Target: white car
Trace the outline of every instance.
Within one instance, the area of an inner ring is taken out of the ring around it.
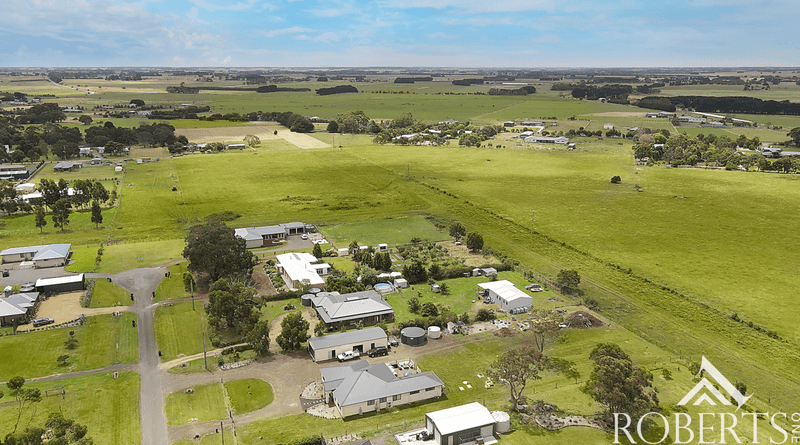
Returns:
[[[355,359],[359,357],[360,353],[357,351],[347,351],[338,355],[337,357],[339,361],[345,361]]]
[[[308,239],[308,235],[306,234],[302,234],[301,237],[301,239],[306,240]]]

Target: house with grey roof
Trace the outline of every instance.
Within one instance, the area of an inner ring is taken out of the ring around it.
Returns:
[[[0,251],[0,262],[4,264],[9,263],[19,263],[29,261],[34,262],[34,267],[39,268],[62,266],[66,265],[71,254],[71,244],[51,244],[49,245],[29,246],[25,247],[11,248]]]
[[[276,245],[285,241],[287,236],[312,232],[315,229],[313,225],[300,222],[294,222],[268,226],[240,228],[234,230],[237,237],[246,240],[246,248],[253,248]]]
[[[414,373],[386,363],[377,363],[370,365],[365,359],[354,362],[320,369],[326,401],[335,405],[343,417],[375,411],[415,402],[441,397],[444,384],[432,371]]]
[[[83,168],[84,163],[79,161],[62,161],[54,164],[54,172],[63,172],[72,171]]]
[[[312,306],[316,311],[319,317],[328,329],[355,325],[359,322],[363,325],[373,325],[380,322],[390,323],[394,321],[394,310],[383,298],[379,293],[373,290],[344,294],[321,292],[312,298]]]
[[[38,308],[39,300],[39,292],[22,293],[13,294],[5,298],[0,298],[0,326],[4,326],[24,323],[33,315]]]
[[[347,351],[357,351],[363,354],[368,351],[375,348],[388,346],[388,339],[384,330],[379,327],[371,327],[363,329],[314,337],[308,340],[308,350],[313,360],[318,361],[336,359],[338,354]]]

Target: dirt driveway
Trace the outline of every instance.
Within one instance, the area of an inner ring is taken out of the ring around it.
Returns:
[[[113,313],[127,311],[129,307],[87,308],[81,307],[80,300],[86,292],[81,291],[59,294],[49,298],[41,303],[36,318],[53,318],[56,324],[78,319],[82,313],[89,316]],[[19,327],[18,330],[23,331],[33,329],[32,324],[27,324]]]

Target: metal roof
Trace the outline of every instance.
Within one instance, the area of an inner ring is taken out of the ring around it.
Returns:
[[[27,309],[23,309],[9,301],[5,298],[0,298],[0,317],[14,316],[23,315],[27,313]]]
[[[341,365],[321,369],[324,378],[328,384],[328,376],[334,377],[333,372],[338,379],[330,379],[331,384],[326,386],[326,390],[332,389],[337,402],[342,407],[362,403],[369,400],[375,400],[434,387],[443,386],[442,381],[431,371],[425,372],[403,377],[396,377],[387,363],[378,363],[364,367],[365,359],[350,365]],[[337,380],[339,384],[332,388]]]
[[[276,255],[276,259],[279,265],[285,272],[288,277],[293,281],[304,282],[311,286],[325,283],[324,279],[320,277],[318,269],[328,269],[331,267],[327,263],[317,264],[310,264],[319,260],[311,254],[306,252],[296,253],[289,253]]]
[[[313,305],[319,315],[325,323],[351,320],[371,316],[394,313],[393,309],[383,298],[379,293],[373,290],[358,292],[339,295],[328,293],[321,293],[312,299]]]
[[[358,343],[387,338],[385,331],[379,327],[368,328],[352,331],[315,337],[309,339],[308,344],[311,348],[316,349],[335,347],[349,344]]]
[[[44,247],[36,253],[37,254],[33,257],[33,261],[53,259],[66,258],[68,257],[71,248],[71,244],[52,244]]]
[[[487,408],[478,402],[475,402],[425,414],[434,424],[442,436],[478,427],[494,424],[496,421]]]
[[[43,278],[37,279],[35,285],[37,288],[46,286],[50,286],[62,284],[66,284],[80,282],[84,281],[84,274],[79,274],[77,275],[65,276],[59,277],[47,278]]]
[[[479,287],[492,291],[505,301],[510,302],[515,300],[524,299],[532,302],[532,297],[526,294],[520,289],[516,288],[514,284],[507,280],[500,280],[484,283],[478,283]]]

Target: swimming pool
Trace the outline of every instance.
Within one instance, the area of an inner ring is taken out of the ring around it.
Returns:
[[[374,286],[375,290],[381,293],[387,293],[392,291],[392,286],[388,284],[384,283],[379,283]]]

